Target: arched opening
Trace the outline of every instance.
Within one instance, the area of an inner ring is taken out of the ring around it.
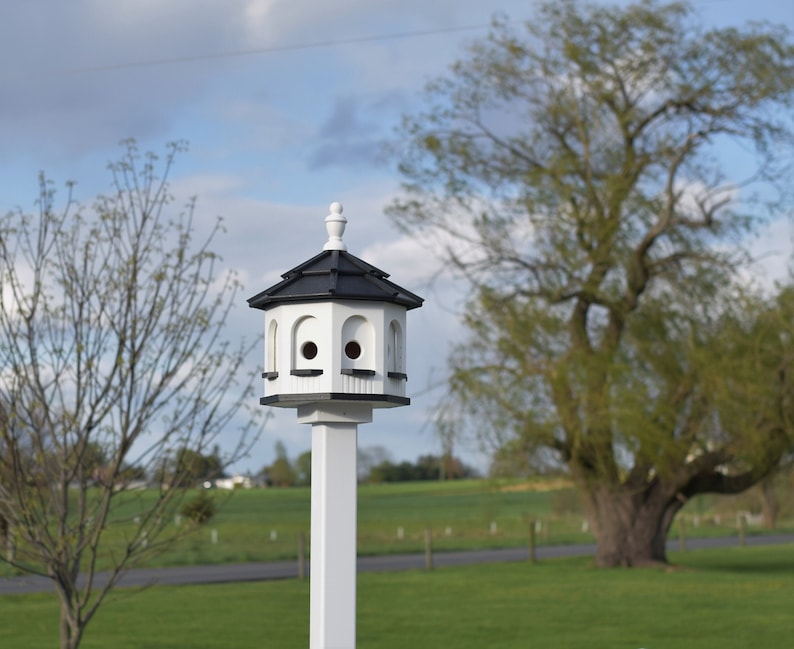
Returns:
[[[388,378],[406,379],[405,368],[404,349],[404,345],[402,329],[398,321],[392,320],[389,325],[387,334],[386,349],[386,360],[387,374]]]
[[[322,348],[323,339],[319,321],[314,316],[305,316],[297,321],[293,329],[291,349],[292,374],[302,375],[310,371],[312,375],[322,374],[323,364],[322,360],[327,351]]]
[[[343,324],[341,347],[342,352],[341,367],[343,373],[374,374],[375,359],[374,348],[374,334],[372,325],[365,317],[356,315],[348,318]]]
[[[265,373],[264,377],[270,380],[273,380],[278,377],[278,324],[276,320],[271,320],[268,326],[268,330],[266,339],[265,356]]]

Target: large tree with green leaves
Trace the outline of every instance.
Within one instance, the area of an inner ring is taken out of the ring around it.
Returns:
[[[211,250],[221,223],[199,228],[194,219],[194,202],[175,206],[167,179],[180,145],[171,146],[162,162],[153,154],[141,155],[130,141],[121,159],[110,166],[111,191],[84,207],[70,197],[59,207],[51,184],[42,180],[37,213],[14,211],[0,218],[0,518],[5,536],[14,549],[3,555],[16,569],[49,577],[60,600],[60,648],[75,649],[94,615],[125,570],[173,542],[184,532],[174,522],[184,490],[163,485],[144,491],[130,491],[130,466],[153,477],[175,453],[207,454],[226,430],[227,462],[237,458],[260,425],[258,409],[240,419],[235,416],[253,397],[252,377],[242,368],[251,343],[227,341],[224,326],[239,290],[234,274],[220,274],[219,257]],[[182,485],[191,466],[177,465],[171,482]]]
[[[444,253],[444,260],[472,283],[465,319],[471,335],[451,356],[453,392],[479,431],[538,461],[566,466],[582,492],[598,545],[598,565],[635,565],[666,560],[664,541],[676,512],[692,497],[703,492],[732,493],[749,487],[771,471],[790,442],[791,378],[782,321],[769,316],[779,305],[765,302],[741,278],[747,260],[746,236],[784,204],[785,172],[792,153],[791,109],[794,86],[794,47],[785,28],[755,23],[741,29],[705,29],[687,4],[647,2],[619,7],[561,1],[540,6],[534,19],[519,29],[498,19],[488,37],[473,44],[447,75],[428,86],[425,110],[406,117],[393,149],[404,179],[403,194],[388,209],[396,223]]]

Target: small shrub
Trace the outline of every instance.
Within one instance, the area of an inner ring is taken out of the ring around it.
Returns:
[[[194,498],[184,503],[181,509],[181,513],[183,517],[198,525],[202,525],[210,520],[216,512],[216,506],[214,500],[206,492],[202,491]]]

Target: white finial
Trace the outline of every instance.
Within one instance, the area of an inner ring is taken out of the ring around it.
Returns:
[[[325,219],[326,228],[329,238],[322,250],[338,250],[347,251],[346,246],[342,240],[342,236],[345,230],[347,219],[342,215],[343,207],[339,202],[335,202],[330,205],[330,213]]]

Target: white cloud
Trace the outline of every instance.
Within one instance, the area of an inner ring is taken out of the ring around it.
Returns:
[[[780,218],[758,229],[756,235],[750,242],[749,251],[753,261],[749,268],[743,270],[741,274],[747,282],[755,282],[768,291],[772,290],[776,282],[785,281],[790,275],[794,258],[794,223],[788,218]]]

